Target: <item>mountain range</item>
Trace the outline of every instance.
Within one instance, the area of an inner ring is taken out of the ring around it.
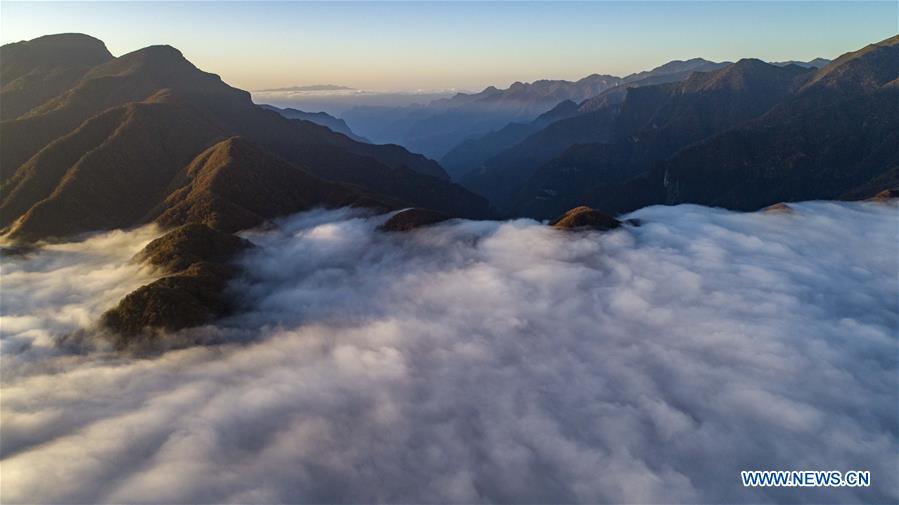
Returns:
[[[570,147],[532,172],[522,184],[510,183],[510,199],[494,202],[507,213],[548,219],[576,205],[586,204],[614,214],[653,204],[697,203],[744,210],[758,209],[781,201],[868,197],[897,185],[899,114],[899,38],[894,37],[846,54],[823,67],[770,64],[747,58],[716,71],[694,74],[684,82],[629,89],[620,107],[609,106],[581,116],[586,123],[602,129],[605,139],[583,143],[569,134]]]
[[[151,46],[114,58],[100,40],[82,34],[63,34],[2,46],[2,121],[0,125],[0,222],[6,244],[27,244],[90,232],[156,223],[166,231],[139,259],[158,269],[162,277],[127,296],[97,323],[117,346],[123,347],[152,338],[153,332],[199,325],[226,314],[235,307],[223,291],[236,270],[229,262],[244,244],[232,233],[264,224],[279,217],[317,207],[368,207],[380,212],[414,206],[445,216],[481,218],[493,216],[488,201],[451,182],[438,163],[396,145],[373,145],[332,130],[342,127],[320,115],[286,118],[300,111],[274,111],[255,105],[247,92],[228,86],[218,76],[199,70],[171,46]]]
[[[438,162],[398,146],[367,143],[334,116],[253,104],[249,94],[194,66],[174,47],[153,45],[115,58],[97,38],[63,33],[0,47],[0,225],[6,242],[27,244],[90,232],[157,223],[165,233],[138,258],[161,270],[162,277],[126,297],[103,318],[102,325],[118,336],[142,334],[146,327],[171,329],[202,324],[235,309],[222,291],[236,271],[229,259],[251,246],[233,234],[314,207],[366,207],[378,212],[403,209],[384,224],[384,233],[400,232],[455,217],[487,219],[503,215],[553,219],[559,227],[609,229],[618,223],[614,216],[645,205],[693,203],[753,211],[781,201],[868,197],[899,185],[899,36],[879,42],[825,64],[766,63],[755,58],[720,64],[699,59],[674,62],[623,78],[595,75],[576,82],[542,81],[454,97],[424,107],[405,109],[403,121],[453,136],[466,126],[482,134],[462,141],[443,158],[457,184]],[[501,117],[530,117],[528,121],[499,123]]]
[[[0,123],[3,148],[0,154],[0,224],[12,239],[35,240],[85,231],[132,226],[163,218],[176,199],[181,208],[201,200],[179,200],[180,195],[194,195],[217,180],[204,175],[217,173],[236,188],[257,183],[239,179],[257,177],[252,172],[210,167],[206,160],[228,160],[228,156],[210,156],[213,148],[250,155],[276,177],[311,186],[329,184],[326,200],[314,190],[301,206],[286,208],[281,201],[275,206],[287,213],[327,203],[336,192],[343,192],[334,202],[377,201],[386,206],[422,206],[459,216],[484,217],[491,213],[485,200],[452,183],[438,163],[397,146],[362,143],[311,122],[291,120],[253,104],[248,93],[225,84],[218,76],[200,71],[171,46],[152,46],[112,59],[102,42],[84,35],[65,34],[14,44],[15,51],[4,50],[4,65],[18,72],[3,75],[3,90],[26,77],[37,88],[44,78],[57,87],[62,82],[57,76],[66,74],[69,87],[41,103],[35,93],[25,95],[30,101],[12,108],[27,111]],[[69,69],[65,59],[53,61],[31,56],[32,47],[38,56],[54,45],[67,45],[73,64]],[[214,191],[217,205],[237,206],[252,213],[254,209]],[[261,204],[266,194],[250,194]],[[86,70],[85,62],[100,61]]]
[[[511,124],[496,132],[464,142],[453,149],[440,160],[447,172],[468,186],[496,201],[502,202],[509,197],[508,190],[525,181],[535,169],[575,143],[604,140],[608,131],[605,125],[616,111],[616,106],[623,102],[628,89],[655,84],[682,81],[695,72],[716,70],[729,64],[697,59],[669,62],[652,70],[629,75],[618,85],[578,103],[564,102],[527,124]]]
[[[791,65],[796,65],[808,68],[812,68],[819,69],[825,66],[832,61],[821,57],[806,61],[792,60],[780,62],[770,62],[774,65],[782,66]]]
[[[426,105],[395,108],[383,107],[359,107],[351,109],[342,114],[342,118],[358,133],[377,142],[394,142],[431,157],[440,157],[457,144],[473,136],[486,133],[516,121],[528,121],[549,110],[564,100],[580,101],[598,94],[605,90],[618,85],[621,81],[620,77],[594,74],[576,81],[552,80],[541,80],[530,83],[516,82],[506,89],[499,89],[491,85],[478,93],[459,93],[452,97],[433,101]]]
[[[378,142],[398,143],[414,151],[441,160],[449,173],[461,175],[479,166],[471,167],[459,152],[468,150],[467,141],[474,141],[511,123],[529,123],[568,99],[589,110],[609,101],[621,102],[626,88],[682,80],[695,71],[707,71],[723,67],[727,62],[716,63],[699,58],[684,61],[672,61],[648,71],[639,72],[623,77],[593,74],[576,81],[554,80],[538,80],[531,83],[516,82],[503,90],[492,85],[477,93],[459,93],[449,98],[434,100],[427,104],[404,107],[357,107],[346,111],[340,116],[359,133]],[[820,65],[828,60],[819,58],[803,65]],[[484,161],[483,156],[477,155],[475,161]],[[595,98],[595,102],[581,104]]]

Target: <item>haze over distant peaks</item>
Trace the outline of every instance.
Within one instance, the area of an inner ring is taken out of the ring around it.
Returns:
[[[441,157],[454,147],[465,140],[501,128],[511,122],[530,121],[566,100],[582,101],[620,84],[622,79],[616,76],[593,74],[577,81],[555,80],[538,80],[530,83],[516,82],[505,89],[489,86],[477,93],[458,93],[448,98],[431,101],[428,105],[394,108],[360,107],[346,111],[341,117],[358,133],[377,142],[398,143],[416,152],[420,152],[431,157]]]
[[[473,101],[496,101],[500,100],[537,101],[545,99],[557,99],[555,103],[567,99],[578,101],[591,97],[602,91],[618,84],[622,78],[610,75],[592,74],[576,81],[542,79],[527,83],[518,81],[513,83],[506,89],[499,89],[494,86],[489,86],[477,94],[459,93],[445,102],[450,105],[455,103],[462,104],[469,103]]]
[[[271,105],[263,104],[259,106],[265,109],[274,111],[289,119],[309,121],[328,128],[337,133],[343,134],[356,141],[370,144],[369,140],[355,134],[343,120],[333,116],[324,112],[308,112],[292,108],[279,108]]]
[[[309,92],[332,91],[355,91],[355,88],[331,84],[320,84],[316,85],[296,86],[255,90],[255,92]]]
[[[686,60],[673,60],[649,70],[630,74],[623,79],[627,82],[635,82],[649,77],[653,77],[697,71],[708,71],[725,66],[732,62],[714,62],[697,57]]]
[[[791,64],[806,68],[822,68],[831,62],[831,60],[819,57],[808,61],[803,61],[793,60],[778,62],[770,62],[774,65],[781,66],[791,65]]]
[[[500,130],[481,137],[470,138],[451,149],[440,161],[443,166],[453,177],[460,178],[476,171],[493,173],[474,185],[483,192],[506,191],[512,187],[506,177],[526,179],[532,169],[547,161],[574,142],[590,142],[604,139],[606,128],[600,125],[607,123],[608,113],[601,117],[587,116],[586,114],[620,104],[625,98],[628,89],[685,80],[695,72],[706,72],[720,69],[730,64],[713,62],[699,58],[684,61],[672,61],[648,71],[632,74],[619,80],[618,84],[576,103],[571,101],[561,102],[553,109],[526,123],[513,123]],[[504,151],[522,142],[522,148],[502,155]],[[527,138],[554,123],[553,127],[532,138]],[[603,77],[594,75],[583,79],[579,82]],[[504,180],[502,185],[495,177]]]
[[[840,57],[819,70],[799,65],[775,65],[747,58],[715,72],[694,74],[686,82],[632,89],[618,111],[607,109],[613,120],[605,138],[586,144],[570,136],[568,149],[533,172],[530,179],[513,190],[512,213],[548,218],[574,205],[586,204],[615,214],[654,204],[693,203],[751,211],[782,201],[867,198],[899,183],[899,145],[896,109],[899,77],[899,37],[892,37]]]

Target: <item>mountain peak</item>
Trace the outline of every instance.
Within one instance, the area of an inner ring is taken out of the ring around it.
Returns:
[[[113,59],[103,42],[87,35],[76,33],[64,33],[40,37],[32,40],[3,45],[0,49],[0,99],[4,103],[0,115],[0,120],[14,119],[67,89],[91,68]]]
[[[717,72],[722,75],[733,74],[747,74],[755,72],[778,72],[778,69],[788,68],[790,66],[780,67],[756,58],[743,58]],[[792,70],[802,72],[808,70],[794,65]]]
[[[749,71],[755,69],[760,69],[770,67],[774,66],[757,58],[743,58],[726,68],[726,71],[732,72],[735,71]]]
[[[579,206],[566,212],[561,216],[549,223],[552,227],[563,230],[581,230],[590,229],[602,231],[606,231],[617,228],[621,226],[621,222],[614,218],[601,212],[587,206]]]
[[[702,72],[712,71],[722,67],[730,62],[714,62],[698,57],[685,60],[672,60],[647,71],[631,74],[623,79],[627,82],[634,82],[651,77],[656,78],[669,75],[684,74],[697,71]]]
[[[100,40],[92,36],[80,33],[60,33],[42,36],[25,42],[19,42],[18,44],[26,43],[34,47],[43,47],[52,48],[56,50],[64,50],[81,47],[101,47],[105,50],[105,44]]]
[[[118,60],[122,62],[127,62],[133,64],[138,64],[146,66],[179,65],[187,64],[192,66],[179,50],[169,45],[151,45],[121,56]]]
[[[101,40],[84,34],[76,33],[63,33],[39,37],[28,41],[24,41],[3,45],[0,49],[0,64],[2,64],[2,78],[4,83],[11,81],[39,66],[52,67],[63,65],[69,67],[76,65],[93,66],[114,58]]]
[[[757,84],[765,86],[775,82],[781,83],[789,88],[791,84],[798,76],[810,73],[812,70],[795,65],[779,66],[753,58],[744,58],[719,70],[702,73],[694,73],[684,84],[684,89],[693,91],[719,89],[740,89]]]
[[[144,55],[149,57],[164,58],[171,58],[184,59],[183,53],[173,46],[166,44],[161,44],[159,45],[153,45],[142,48],[130,53],[136,55]]]
[[[186,186],[168,196],[155,222],[167,228],[193,222],[203,223],[219,230],[231,232],[259,225],[266,220],[317,206],[337,206],[356,203],[361,200],[356,190],[325,181],[297,167],[246,138],[233,135],[209,147],[197,156],[185,169]]]
[[[767,62],[774,65],[781,66],[796,65],[805,68],[810,68],[819,69],[825,66],[830,63],[830,60],[818,57],[808,61],[793,60],[774,62]]]
[[[575,81],[579,84],[588,84],[595,83],[599,84],[609,82],[613,82],[618,83],[621,79],[620,77],[604,74],[600,74],[594,73]]]
[[[879,87],[896,78],[896,69],[899,65],[899,34],[853,52],[845,53],[818,71],[805,87],[806,89],[826,87],[834,89],[848,87],[871,90]]]
[[[139,73],[145,73],[149,75],[162,74],[170,74],[174,71],[181,71],[200,72],[197,68],[185,58],[179,50],[169,45],[152,45],[126,54],[92,70],[85,76],[92,78],[108,76],[121,76]]]
[[[105,53],[108,57],[112,57],[102,40],[82,33],[56,33],[51,35],[46,35],[33,39],[4,45],[4,47],[11,46],[28,46],[32,49],[43,49],[57,51],[61,51],[66,54],[70,54],[77,51],[94,50],[98,52]]]

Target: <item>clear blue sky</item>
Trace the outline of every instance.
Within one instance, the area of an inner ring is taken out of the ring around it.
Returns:
[[[342,3],[260,2],[105,2],[25,3],[0,1],[0,39],[5,43],[58,32],[84,32],[102,39],[116,56],[152,44],[173,44],[202,69],[220,74],[229,83],[246,89],[330,83],[369,89],[424,89],[445,88],[478,89],[490,84],[505,86],[516,80],[529,81],[541,78],[576,79],[592,73],[628,74],[672,60],[699,56],[717,61],[753,57],[771,60],[830,58],[897,33],[897,2],[640,2],[453,2]]]

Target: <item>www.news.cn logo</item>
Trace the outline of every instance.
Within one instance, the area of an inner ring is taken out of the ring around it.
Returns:
[[[742,471],[741,476],[744,487],[869,487],[871,478],[870,471],[850,471],[844,472],[832,471]]]

